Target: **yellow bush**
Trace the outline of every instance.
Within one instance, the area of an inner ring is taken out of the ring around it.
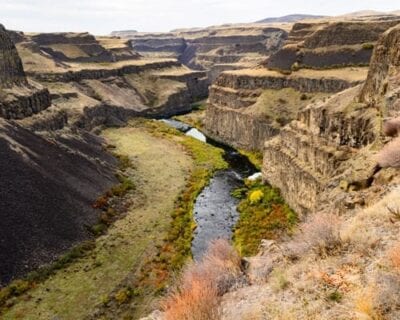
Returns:
[[[122,304],[126,302],[129,298],[129,292],[126,288],[119,290],[115,295],[114,297],[116,301],[120,304]]]
[[[264,195],[264,193],[260,190],[255,190],[250,193],[249,198],[251,204],[255,204],[259,202],[263,199]]]

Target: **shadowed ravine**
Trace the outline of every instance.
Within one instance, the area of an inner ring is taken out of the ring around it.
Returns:
[[[194,232],[192,244],[192,253],[195,260],[198,260],[206,250],[210,241],[214,239],[221,238],[231,239],[233,233],[233,229],[238,219],[238,213],[236,209],[238,200],[231,195],[232,190],[239,187],[243,184],[243,180],[256,172],[255,167],[251,164],[247,158],[228,146],[218,143],[207,137],[199,131],[181,122],[174,120],[162,120],[166,123],[193,137],[210,144],[224,149],[225,153],[224,157],[229,165],[228,169],[219,171],[214,175],[209,184],[199,195],[195,203],[194,210],[194,218],[197,227]]]

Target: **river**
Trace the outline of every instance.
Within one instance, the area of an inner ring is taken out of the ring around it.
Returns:
[[[171,126],[183,132],[187,135],[225,150],[224,158],[229,165],[229,169],[217,171],[212,178],[208,186],[204,188],[197,198],[194,207],[194,217],[197,227],[194,232],[192,244],[192,253],[194,260],[198,260],[203,254],[212,240],[220,238],[232,239],[233,230],[239,218],[239,214],[236,208],[239,200],[231,195],[231,191],[243,185],[243,180],[255,174],[257,171],[247,158],[232,148],[217,142],[207,137],[199,130],[177,120],[163,119],[162,121]]]

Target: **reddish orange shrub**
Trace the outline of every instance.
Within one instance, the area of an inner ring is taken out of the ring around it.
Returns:
[[[220,297],[226,292],[240,279],[241,273],[241,260],[237,253],[226,240],[217,240],[212,243],[202,259],[197,263],[190,263],[184,270],[176,285],[161,303],[161,307],[165,313],[165,320],[217,320],[220,316]]]

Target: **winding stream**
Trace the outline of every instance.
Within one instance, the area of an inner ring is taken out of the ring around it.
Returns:
[[[210,139],[197,129],[179,121],[168,119],[163,119],[162,121],[171,126],[199,140],[225,150],[224,158],[229,165],[228,169],[216,172],[209,184],[199,195],[195,203],[194,210],[194,217],[197,227],[194,233],[194,238],[192,242],[192,253],[195,260],[199,259],[207,248],[210,241],[219,238],[232,239],[233,229],[239,217],[239,214],[236,209],[239,201],[231,195],[231,191],[243,184],[243,179],[255,174],[257,171],[247,158],[239,153],[234,149],[216,142]]]

